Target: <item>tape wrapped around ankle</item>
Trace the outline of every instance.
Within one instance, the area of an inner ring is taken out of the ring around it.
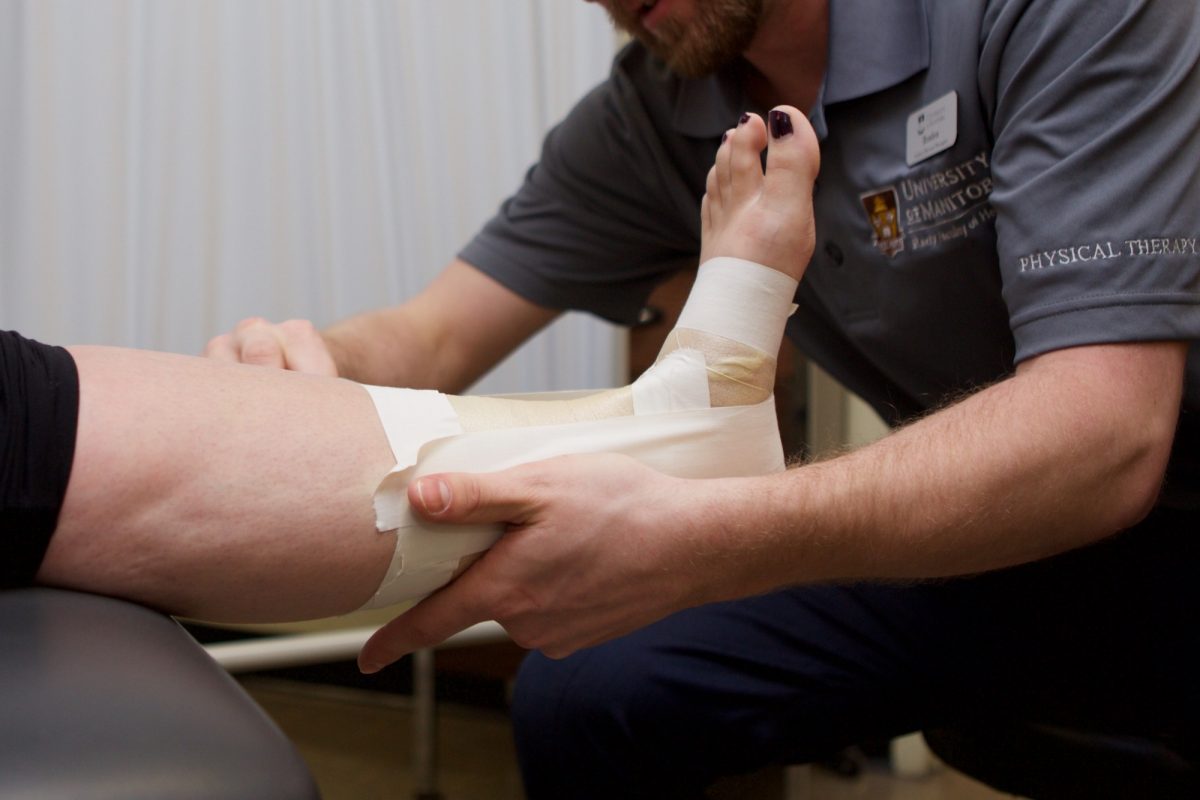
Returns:
[[[700,266],[696,279],[677,323],[677,327],[701,331],[734,340],[774,357],[778,351],[787,320],[796,309],[793,299],[798,286],[798,280],[761,264],[734,257],[719,257],[708,260]]]
[[[700,350],[682,348],[669,353],[632,386],[633,415],[549,425],[464,433],[450,401],[436,392],[368,387],[398,463],[375,491],[376,527],[381,531],[396,530],[396,547],[385,578],[367,607],[381,607],[426,595],[448,582],[467,561],[489,548],[503,534],[501,525],[430,525],[415,517],[407,501],[407,486],[414,478],[434,472],[498,470],[559,455],[610,452],[626,454],[666,474],[692,478],[751,476],[784,469],[784,460],[772,398],[753,404],[711,408],[706,358]],[[777,353],[798,281],[759,264],[734,258],[716,258],[702,265],[677,327],[720,336],[774,358]],[[564,399],[560,393],[525,396],[529,400]]]
[[[705,354],[694,349],[680,349],[670,353],[658,361],[653,368],[646,371],[630,386],[635,415],[641,416],[675,411],[708,408],[711,404]]]
[[[374,496],[378,528],[382,531],[396,529],[397,543],[391,564],[376,594],[364,607],[377,608],[424,596],[448,582],[466,560],[487,550],[503,533],[503,525],[450,525],[425,523],[412,512],[407,500],[407,486],[414,478],[437,472],[489,472],[560,455],[584,453],[614,452],[626,454],[659,471],[680,477],[697,478],[748,476],[780,471],[786,467],[772,398],[757,405],[699,409],[544,426],[465,433],[427,441],[420,446],[414,463],[400,463],[383,479]],[[550,399],[551,395],[536,395],[531,398]]]

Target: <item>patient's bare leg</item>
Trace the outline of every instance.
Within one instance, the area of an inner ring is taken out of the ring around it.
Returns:
[[[279,621],[327,616],[359,608],[374,592],[394,550],[394,538],[377,533],[370,495],[394,460],[370,400],[361,387],[350,382],[173,355],[98,347],[70,348],[80,372],[81,403],[75,459],[60,521],[38,577],[39,582],[134,599],[176,614],[225,621]]]

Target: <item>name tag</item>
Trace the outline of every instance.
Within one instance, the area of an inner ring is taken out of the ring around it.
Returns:
[[[906,162],[910,167],[953,146],[957,138],[957,93],[952,91],[910,114],[907,121]]]

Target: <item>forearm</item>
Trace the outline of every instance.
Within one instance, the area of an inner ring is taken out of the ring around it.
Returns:
[[[542,327],[554,319],[558,312],[529,302],[465,262],[456,259],[427,288],[401,306],[361,314],[330,327],[323,334],[338,366],[338,374],[362,383],[413,388],[432,388],[447,392],[461,392]]]
[[[1170,368],[1113,370],[1111,359],[1073,359],[1071,363],[1032,363],[1014,376],[849,455],[723,489],[709,486],[734,501],[705,503],[712,553],[731,552],[740,544],[751,553],[725,587],[728,594],[762,591],[793,583],[864,578],[911,579],[974,573],[1041,558],[1093,542],[1135,523],[1149,510],[1161,481],[1178,412],[1184,348],[1167,345],[1154,356]]]
[[[362,383],[384,386],[405,386],[411,388],[444,388],[435,355],[436,340],[423,330],[408,307],[401,306],[366,312],[339,322],[321,332],[336,363],[339,376]]]

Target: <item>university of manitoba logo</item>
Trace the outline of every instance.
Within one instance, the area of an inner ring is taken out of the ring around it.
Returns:
[[[886,256],[891,257],[904,250],[904,234],[900,223],[897,193],[893,186],[860,195],[865,211],[873,232],[873,244]]]

